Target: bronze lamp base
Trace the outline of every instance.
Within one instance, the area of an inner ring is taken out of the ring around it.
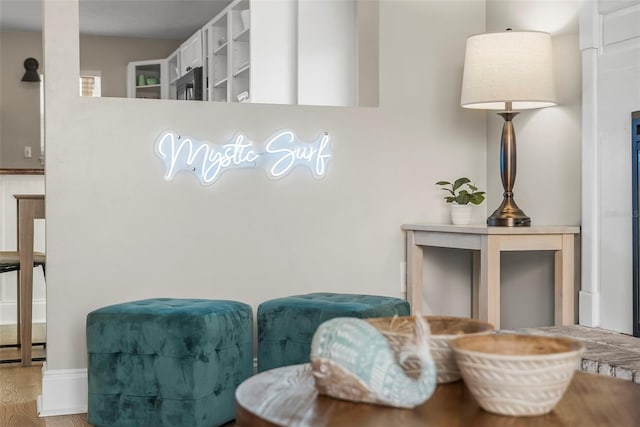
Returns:
[[[487,225],[492,226],[505,226],[509,227],[526,226],[531,226],[531,220],[517,205],[513,199],[513,193],[509,194],[505,193],[504,198],[501,204],[487,220]]]
[[[487,225],[492,226],[504,226],[508,227],[531,226],[531,221],[517,205],[513,198],[513,190],[516,174],[516,138],[512,120],[518,113],[511,110],[511,102],[507,102],[505,106],[506,111],[498,113],[505,120],[502,130],[500,152],[500,174],[504,190],[502,203],[496,210],[487,220]]]

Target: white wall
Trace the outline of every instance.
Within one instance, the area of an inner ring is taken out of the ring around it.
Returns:
[[[251,101],[256,103],[349,106],[379,106],[379,0],[349,0],[329,1],[307,0],[276,0],[272,1],[252,1],[251,6],[252,31],[251,52]]]
[[[583,212],[584,222],[583,243],[585,248],[583,273],[584,285],[580,297],[581,323],[632,334],[632,260],[631,149],[631,112],[640,110],[640,3],[636,1],[599,1],[582,1],[580,41],[582,51],[584,80],[583,153]]]
[[[257,103],[297,104],[297,42],[297,0],[280,0],[278,1],[251,1],[251,29],[252,37],[250,49],[251,61],[251,84],[250,97],[252,102]]]
[[[35,57],[40,63],[39,71],[46,76],[46,71],[42,53],[42,32],[2,31],[0,37],[0,168],[42,168],[40,157],[40,84],[20,81],[24,73],[23,61],[28,57]],[[81,39],[81,70],[101,71],[102,96],[115,97],[126,97],[127,62],[134,60],[164,58],[179,45],[181,41],[130,38],[89,36],[85,35]],[[24,146],[30,146],[32,150],[32,159],[24,159]]]
[[[100,71],[101,75],[102,97],[127,97],[127,66],[129,62],[167,58],[184,40],[149,39],[145,38],[114,37],[83,35],[80,40],[80,70],[85,71]]]
[[[358,89],[357,92],[357,106],[370,106],[374,107],[379,105],[379,28],[380,0],[357,0],[357,29],[358,33],[357,46],[358,63],[357,78]]]
[[[371,109],[149,101],[132,99],[81,99],[76,94],[78,64],[76,2],[45,2],[45,57],[47,61],[47,144],[48,370],[86,367],[84,324],[88,311],[113,303],[156,296],[230,298],[256,305],[270,298],[313,291],[359,292],[400,296],[400,265],[404,258],[404,237],[399,226],[405,222],[446,220],[448,211],[433,183],[442,177],[470,174],[485,186],[485,118],[458,107],[465,36],[483,30],[484,3],[391,1],[381,3],[381,109]],[[224,141],[239,129],[260,143],[278,128],[291,127],[303,138],[310,139],[326,129],[333,137],[334,156],[325,180],[317,181],[302,170],[273,183],[259,169],[228,172],[213,188],[202,188],[191,175],[181,175],[173,182],[163,181],[161,162],[153,155],[153,139],[167,127],[215,142]]]
[[[449,221],[449,210],[434,182],[466,175],[490,192],[489,202],[475,209],[474,221],[484,222],[488,209],[493,210],[502,192],[497,176],[497,133],[502,123],[484,113],[460,108],[459,101],[465,42],[469,35],[502,28],[502,20],[527,19],[538,15],[531,2],[512,2],[456,1],[383,0],[380,13],[380,109],[185,102],[179,103],[130,99],[82,99],[76,95],[78,62],[77,1],[45,2],[45,58],[47,62],[47,269],[48,374],[86,367],[84,324],[87,312],[108,304],[150,297],[232,298],[256,306],[269,298],[314,291],[356,292],[400,296],[401,265],[405,258],[401,223]],[[562,106],[517,117],[520,167],[516,187],[517,200],[537,224],[579,224],[579,149],[576,141],[579,62],[575,57],[575,20],[569,30],[555,34],[554,47],[559,57]],[[280,181],[269,181],[261,170],[228,171],[212,188],[202,188],[191,175],[179,175],[173,183],[162,180],[162,164],[153,154],[154,137],[168,128],[213,142],[223,142],[239,129],[260,143],[274,131],[288,126],[304,139],[311,139],[324,130],[331,132],[334,155],[325,180],[317,181],[302,169]],[[503,295],[510,297],[510,311],[502,314],[504,327],[514,327],[523,316],[533,326],[551,322],[551,299],[535,285],[551,286],[551,265],[546,269],[525,253],[505,263]],[[436,284],[424,294],[429,312],[468,315],[470,257],[463,251],[437,250],[425,266],[426,281]],[[549,6],[528,28],[551,30],[537,25],[557,16],[553,6],[567,3],[572,12],[573,2],[540,2]],[[44,395],[56,395],[56,389],[44,388]],[[549,168],[549,175],[540,175],[540,168]],[[530,141],[546,149],[538,152]]]
[[[84,368],[84,318],[89,311],[106,304],[155,296],[185,296],[238,299],[254,305],[273,297],[319,290],[400,295],[400,266],[404,259],[404,238],[399,226],[406,222],[448,222],[448,208],[434,184],[436,180],[466,175],[487,189],[486,175],[497,169],[485,155],[485,141],[493,139],[485,124],[485,114],[458,107],[466,36],[485,31],[484,2],[384,1],[381,5],[380,61],[381,109],[185,103],[124,99],[81,99],[75,95],[78,58],[75,2],[47,3],[45,25],[45,55],[48,65],[47,114],[47,202],[49,369]],[[325,180],[316,181],[301,170],[282,181],[270,182],[261,171],[230,171],[212,188],[201,188],[191,176],[180,176],[173,182],[164,182],[160,162],[153,154],[153,139],[167,127],[215,142],[224,141],[238,129],[259,142],[283,127],[291,127],[303,138],[311,139],[325,129],[333,135],[334,157]],[[440,277],[441,287],[425,291],[427,308],[441,314],[463,314],[468,300],[468,253],[437,253],[435,263],[426,265],[427,282]],[[576,224],[574,202],[570,199],[550,204],[558,189],[577,188],[570,168],[568,181],[545,186],[545,193],[529,196],[542,205],[536,209],[526,196],[517,199],[534,219]],[[541,115],[545,122],[559,127],[560,151],[536,161],[539,167],[573,161],[571,126],[576,126],[571,108],[559,107],[567,120]],[[522,116],[518,130],[521,164],[529,133]],[[503,316],[506,326],[522,315],[516,307],[531,307],[530,300],[517,297],[514,315]],[[542,187],[539,182],[527,182],[521,166],[516,191]],[[576,80],[570,48],[566,53],[568,73],[561,81]],[[474,220],[482,223],[493,200],[475,210]],[[517,271],[504,281],[522,283]],[[535,268],[522,260],[517,261],[528,272]],[[490,193],[500,191],[490,182]],[[458,266],[455,275],[445,272]]]
[[[41,33],[37,32],[11,31],[1,31],[0,37],[0,168],[43,168],[40,159],[40,84],[33,82],[21,82],[25,71],[23,63],[26,58],[33,57],[37,59],[40,65],[39,71],[44,74],[44,64],[42,52]],[[24,146],[30,146],[32,150],[32,159],[24,159]]]
[[[579,225],[581,221],[581,158],[580,135],[581,111],[581,61],[578,43],[578,14],[579,2],[575,0],[521,0],[515,1],[487,0],[486,19],[486,32],[498,32],[506,29],[544,31],[552,34],[554,73],[558,105],[547,109],[522,111],[514,120],[517,143],[517,176],[514,189],[515,200],[532,221],[532,225]],[[502,254],[501,287],[502,328],[552,325],[554,321],[553,300],[554,265],[552,252],[518,252]],[[499,173],[499,151],[501,130],[504,120],[490,111],[487,115],[487,182],[488,186],[487,211],[491,214],[501,202],[503,190]],[[578,255],[576,271],[580,269]],[[577,276],[576,289],[581,284]]]
[[[298,7],[298,105],[319,105],[352,106],[356,105],[357,83],[356,79],[357,61],[357,48],[356,0],[336,0],[332,1],[298,0]]]
[[[420,167],[414,171],[417,187],[411,192],[423,202],[425,209],[405,215],[404,223],[450,223],[450,207],[443,199],[442,191],[434,183],[440,180],[452,180],[466,175],[482,188],[486,188],[486,158],[485,154],[486,126],[485,115],[459,107],[466,39],[468,35],[484,31],[485,11],[484,2],[457,3],[457,8],[452,2],[396,2],[382,1],[381,32],[381,67],[388,72],[381,75],[382,91],[381,105],[391,112],[398,125],[408,129],[427,151],[417,159],[409,152],[404,162],[419,161]],[[457,315],[470,316],[471,286],[471,252],[436,248],[426,248],[423,270],[425,283],[423,305],[425,314]],[[486,203],[474,208],[473,221],[479,223],[486,219]],[[393,147],[401,147],[405,141],[397,136]],[[451,24],[466,16],[465,23]]]

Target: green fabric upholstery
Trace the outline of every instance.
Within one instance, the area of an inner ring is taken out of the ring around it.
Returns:
[[[113,305],[101,308],[88,314],[86,324],[88,359],[88,422],[97,427],[211,427],[221,425],[233,419],[235,412],[235,391],[238,385],[253,373],[253,329],[252,308],[245,303],[223,300],[179,299],[158,298]]]
[[[311,293],[311,294],[292,296],[267,301],[259,305],[257,313],[258,343],[258,368],[260,372],[278,367],[309,362],[312,338],[320,324],[327,320],[337,317],[354,317],[359,318],[388,317],[396,314],[402,316],[410,314],[410,306],[406,300],[390,297],[367,295],[327,293]]]

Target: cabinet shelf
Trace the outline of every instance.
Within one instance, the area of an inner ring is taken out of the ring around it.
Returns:
[[[250,39],[250,28],[246,28],[234,36],[234,41],[241,41],[248,42]]]
[[[213,84],[213,87],[216,88],[226,87],[228,79],[226,77],[217,81]]]
[[[228,44],[226,41],[225,43],[219,46],[213,50],[213,55],[225,55],[227,54],[227,50]]]
[[[243,74],[248,72],[250,68],[250,64],[248,63],[244,63],[246,64],[242,64],[234,73],[233,76],[236,77],[240,76]]]

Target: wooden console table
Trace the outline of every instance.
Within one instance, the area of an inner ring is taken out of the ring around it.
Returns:
[[[412,312],[422,312],[423,288],[423,247],[437,247],[467,249],[473,251],[473,262],[472,317],[487,321],[493,324],[496,329],[500,329],[500,256],[502,251],[531,251],[546,250],[555,252],[555,325],[574,325],[574,252],[575,236],[581,232],[578,226],[495,227],[472,225],[467,226],[445,225],[405,225],[401,228],[406,231],[407,243],[407,300],[411,303]]]
[[[34,219],[45,219],[45,202],[44,195],[13,195],[17,200],[17,206],[18,248],[20,260],[18,301],[19,319],[18,329],[21,348],[21,358],[23,366],[31,366],[32,360],[31,354],[32,350],[32,309],[33,287],[33,267],[34,227]]]
[[[609,426],[636,426],[640,416],[640,384],[601,375],[576,372],[564,396],[549,414],[531,417],[514,417],[495,415],[482,410],[462,381],[438,385],[432,397],[425,403],[413,409],[404,409],[340,400],[317,394],[309,363],[268,370],[248,379],[239,386],[236,392],[236,425],[240,427],[268,427],[276,426],[299,427],[351,427],[356,426],[379,427],[471,426],[478,427],[530,427]]]

